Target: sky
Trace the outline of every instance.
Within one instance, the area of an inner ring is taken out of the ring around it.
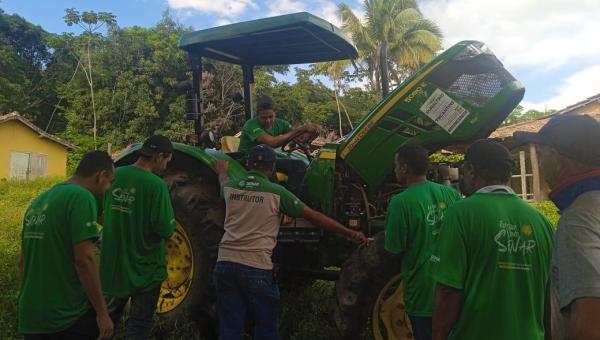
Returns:
[[[444,46],[449,47],[462,40],[470,39],[484,41],[501,60],[509,71],[526,86],[527,90],[522,105],[527,109],[560,109],[600,93],[600,0],[418,0],[424,16],[438,23],[444,35]],[[301,11],[308,11],[339,26],[340,21],[336,14],[338,0],[94,0],[55,0],[51,1],[33,0],[0,0],[0,8],[10,14],[15,13],[53,33],[73,31],[63,23],[64,9],[73,7],[81,11],[90,10],[111,12],[117,16],[118,24],[123,27],[136,25],[146,27],[152,26],[160,19],[162,12],[168,9],[181,23],[199,29],[270,16]],[[365,15],[361,0],[343,0],[360,16]],[[286,79],[293,79],[293,75],[288,75]]]

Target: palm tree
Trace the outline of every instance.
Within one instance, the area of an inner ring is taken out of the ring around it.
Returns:
[[[343,4],[338,5],[338,11],[343,23],[342,28],[349,33],[359,52],[362,71],[368,76],[371,87],[379,92],[380,97],[385,97],[389,92],[389,81],[390,77],[397,85],[435,56],[442,47],[442,32],[434,22],[423,17],[415,0],[364,0],[365,17],[364,22],[354,14],[350,6]]]

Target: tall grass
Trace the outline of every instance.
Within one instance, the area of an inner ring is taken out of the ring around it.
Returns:
[[[14,181],[0,182],[0,339],[21,339],[17,333],[17,302],[20,280],[17,267],[17,263],[20,252],[20,245],[22,225],[22,220],[25,210],[33,199],[53,185],[61,180],[60,178],[50,178],[26,182],[20,181]]]

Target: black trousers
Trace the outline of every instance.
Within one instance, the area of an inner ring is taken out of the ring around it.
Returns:
[[[96,312],[91,308],[72,325],[66,329],[56,333],[50,334],[25,334],[23,338],[26,340],[94,340],[98,338],[99,333],[96,320]]]

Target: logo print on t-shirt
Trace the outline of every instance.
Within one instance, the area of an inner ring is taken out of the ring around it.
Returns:
[[[26,227],[42,225],[45,222],[46,218],[45,210],[47,209],[48,205],[49,204],[45,204],[45,205],[39,208],[33,208],[28,211],[24,219],[24,223]]]
[[[447,206],[445,202],[440,202],[437,204],[433,204],[428,206],[427,209],[426,221],[428,226],[433,226],[435,225],[443,219],[444,215],[444,210],[445,210]]]
[[[515,225],[504,221],[499,221],[499,230],[495,236],[494,240],[498,247],[498,252],[508,255],[521,255],[516,257],[510,257],[510,262],[499,262],[499,267],[503,269],[509,269],[530,270],[532,265],[526,262],[528,257],[525,256],[533,253],[536,246],[536,241],[532,238],[533,230],[530,225],[524,225],[519,228]]]
[[[530,225],[525,225],[521,227],[521,233],[524,235],[528,236],[532,235],[533,231]]]
[[[45,212],[48,207],[48,203],[39,208],[32,208],[28,210],[24,218],[24,224],[23,239],[44,239],[45,233],[39,229],[33,228],[34,227],[42,225],[46,221],[46,216]],[[31,228],[35,231],[26,230]]]
[[[112,190],[111,194],[114,202],[111,207],[113,210],[117,210],[126,213],[131,213],[131,209],[130,207],[133,202],[135,202],[135,198],[136,188],[135,187],[131,188],[116,188]]]

